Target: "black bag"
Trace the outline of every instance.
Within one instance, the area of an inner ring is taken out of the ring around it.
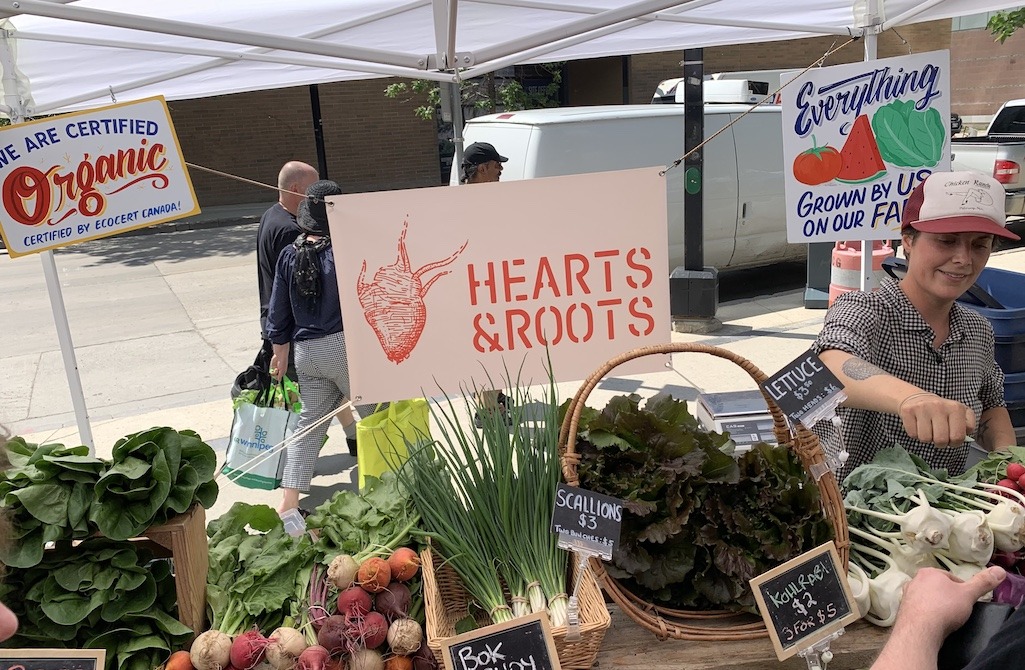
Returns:
[[[236,377],[232,386],[230,394],[232,399],[237,398],[243,390],[254,390],[262,393],[270,390],[272,379],[269,371],[273,350],[269,340],[264,340],[263,344],[255,359],[254,363]]]
[[[971,615],[964,625],[949,635],[944,642],[938,656],[937,670],[960,670],[965,667],[981,652],[1016,609],[1008,604],[988,602],[976,602]]]

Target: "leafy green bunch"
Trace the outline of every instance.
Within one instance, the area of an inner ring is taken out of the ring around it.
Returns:
[[[164,523],[177,514],[183,513],[197,500],[207,509],[216,501],[218,488],[214,478],[216,467],[216,454],[195,432],[188,430],[179,431],[169,428],[154,428],[122,438],[115,443],[111,464],[96,483],[95,496],[90,517],[102,534],[110,539],[125,540],[139,536],[151,525]]]
[[[75,547],[61,546],[46,553],[40,562],[32,568],[10,570],[0,591],[0,599],[11,606],[19,618],[19,633],[4,646],[25,647],[52,646],[72,648],[106,648],[107,670],[147,670],[159,666],[173,650],[181,648],[193,632],[173,617],[176,607],[175,584],[168,561],[153,561],[148,552],[130,543],[91,537]]]
[[[0,504],[10,512],[12,524],[12,537],[0,546],[0,562],[9,567],[20,568],[32,567],[42,561],[45,544],[59,540],[85,538],[95,530],[90,524],[88,516],[94,493],[94,488],[107,464],[101,459],[90,457],[87,446],[67,447],[61,444],[39,445],[28,443],[20,436],[8,440],[5,449],[11,466],[0,474]]]
[[[111,461],[90,456],[86,446],[67,447],[61,444],[32,444],[19,437],[10,439],[4,449],[12,466],[0,473],[0,505],[12,515],[13,534],[6,546],[0,548],[0,561],[9,567],[26,568],[37,565],[42,559],[46,543],[83,539],[97,533],[114,540],[125,540],[139,536],[150,526],[163,523],[186,510],[197,500],[207,509],[215,502],[218,489],[215,481],[216,453],[192,431],[176,431],[171,428],[154,428],[121,439],[115,445]]]
[[[265,505],[252,505],[238,501],[224,515],[208,524],[209,548],[209,565],[207,579],[207,601],[211,628],[233,636],[255,627],[264,631],[279,627],[287,616],[297,620],[309,586],[310,572],[314,562],[312,545],[307,534],[297,539],[287,535],[278,512]]]
[[[609,572],[637,595],[658,604],[676,608],[708,609],[713,608],[754,609],[749,579],[831,538],[833,530],[822,513],[818,488],[808,477],[800,461],[788,448],[760,444],[735,459],[729,435],[705,431],[687,409],[686,403],[665,395],[652,398],[641,409],[639,395],[614,397],[602,411],[585,408],[578,428],[579,476],[582,487],[625,500],[622,532]]]

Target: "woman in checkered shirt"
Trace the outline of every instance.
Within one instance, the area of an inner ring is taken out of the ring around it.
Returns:
[[[841,295],[830,309],[813,349],[844,384],[848,399],[838,411],[842,424],[842,438],[850,456],[837,472],[840,482],[856,466],[871,460],[879,449],[900,445],[934,466],[957,474],[965,470],[969,435],[988,451],[1015,444],[1015,435],[1003,397],[1003,373],[994,361],[994,334],[987,319],[954,301],[973,285],[988,261],[996,237],[1021,239],[1005,228],[1004,189],[995,179],[973,172],[932,173],[912,193],[904,207],[901,236],[909,269],[902,280],[883,279],[877,292],[854,291]],[[827,421],[816,427],[828,455],[836,457],[842,450],[836,431]]]

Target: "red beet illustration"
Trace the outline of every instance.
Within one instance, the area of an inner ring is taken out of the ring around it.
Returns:
[[[446,259],[426,264],[418,270],[412,272],[405,240],[409,221],[404,221],[398,244],[398,256],[395,264],[379,267],[369,284],[364,281],[367,269],[365,259],[362,265],[357,284],[357,294],[368,324],[373,328],[388,359],[398,364],[408,358],[415,347],[426,325],[427,311],[424,300],[428,290],[442,276],[450,273],[446,270],[422,282],[423,276],[427,273],[451,264],[466,248],[468,241]]]

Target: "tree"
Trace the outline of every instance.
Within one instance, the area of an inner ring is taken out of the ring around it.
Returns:
[[[548,81],[544,86],[525,88],[518,77],[498,77],[493,73],[461,82],[461,96],[463,105],[490,113],[501,110],[506,111],[558,106],[561,83],[562,63],[550,63],[534,66]],[[400,82],[391,84],[384,89],[387,98],[402,98],[404,103],[415,100],[424,102],[414,108],[414,114],[422,119],[429,120],[436,118],[441,102],[441,87],[434,81],[414,80],[408,83]]]
[[[1018,29],[1025,25],[1025,6],[1016,10],[996,13],[988,20],[987,27],[998,42],[1002,43]]]

